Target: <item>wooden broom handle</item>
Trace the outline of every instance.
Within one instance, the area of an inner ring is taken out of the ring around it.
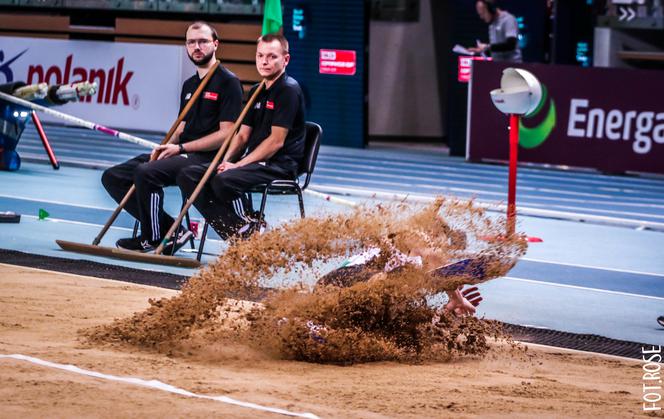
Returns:
[[[185,215],[216,168],[241,125],[247,113],[252,106],[256,98],[265,85],[264,79],[259,85],[245,106],[237,120],[235,122],[230,133],[216,154],[214,158],[192,194],[188,198],[179,215],[155,251],[156,256],[161,254],[165,245],[171,236],[176,231]]]

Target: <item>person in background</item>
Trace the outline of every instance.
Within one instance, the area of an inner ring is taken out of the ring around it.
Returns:
[[[468,48],[471,52],[479,54],[490,55],[494,61],[501,61],[522,62],[522,55],[518,43],[518,26],[516,18],[507,11],[498,8],[495,0],[480,0],[476,2],[476,10],[478,15],[483,21],[489,25],[488,29],[489,35],[489,44],[485,44],[478,41],[476,46]]]

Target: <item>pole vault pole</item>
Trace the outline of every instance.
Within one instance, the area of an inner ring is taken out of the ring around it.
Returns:
[[[36,111],[42,112],[78,126],[83,127],[117,137],[120,139],[134,143],[145,147],[154,149],[157,145],[157,144],[139,137],[118,131],[68,114],[51,109],[47,107],[30,102],[8,94],[0,92],[0,99],[2,99],[20,106]]]

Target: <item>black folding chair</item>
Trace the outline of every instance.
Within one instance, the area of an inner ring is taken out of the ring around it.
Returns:
[[[262,193],[261,205],[258,214],[258,222],[263,221],[264,217],[264,213],[268,195],[297,195],[298,199],[301,217],[305,218],[305,212],[303,198],[302,194],[309,184],[316,163],[322,136],[322,128],[316,123],[306,121],[305,126],[306,131],[305,138],[305,150],[304,157],[299,167],[297,176],[295,180],[274,180],[270,183],[257,185],[252,188],[250,192],[255,193]],[[305,174],[304,183],[300,186],[300,178]]]

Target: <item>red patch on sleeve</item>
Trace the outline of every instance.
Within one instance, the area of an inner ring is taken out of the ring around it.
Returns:
[[[204,94],[203,98],[216,101],[218,98],[218,94],[213,92],[209,92],[205,91]]]
[[[274,102],[270,101],[267,101],[266,104],[266,109],[268,109],[273,110],[274,108]]]

